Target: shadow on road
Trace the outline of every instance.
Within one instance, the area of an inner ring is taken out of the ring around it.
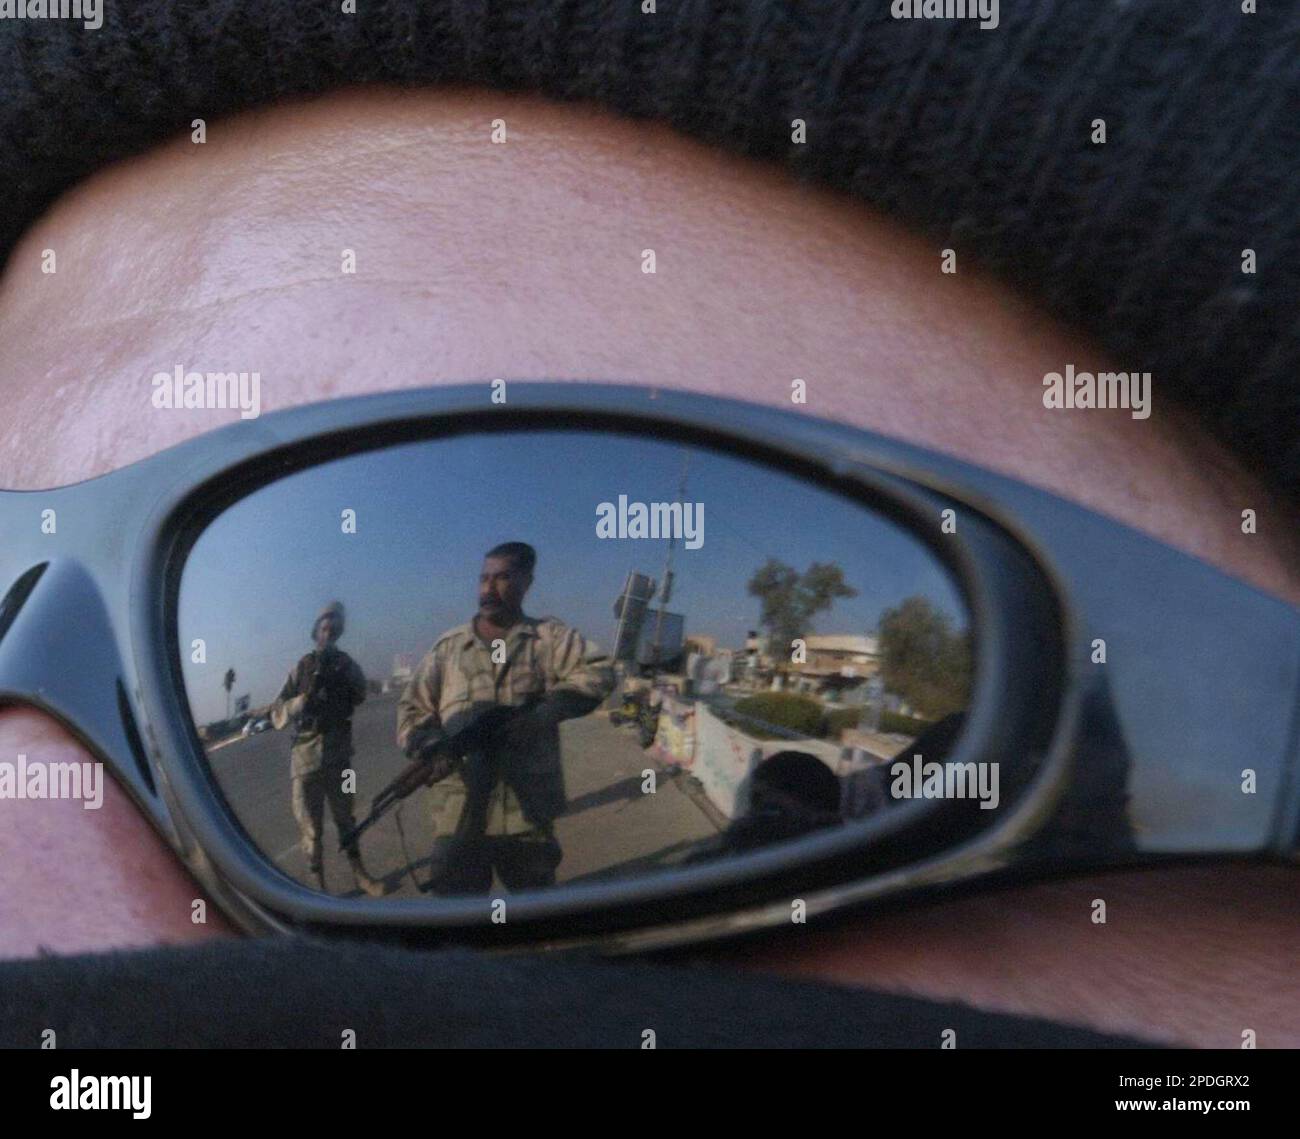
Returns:
[[[673,857],[677,855],[684,855],[700,847],[700,839],[685,839],[672,844],[652,853],[595,871],[564,880],[564,884],[603,880],[609,878],[626,876],[632,873],[638,873],[671,868],[680,864],[681,859]]]
[[[562,817],[570,817],[599,806],[622,801],[637,801],[643,797],[641,776],[631,776],[569,800]]]

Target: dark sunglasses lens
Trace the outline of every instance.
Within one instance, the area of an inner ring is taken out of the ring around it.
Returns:
[[[350,897],[475,895],[670,871],[871,820],[890,805],[889,761],[925,746],[926,759],[942,760],[957,738],[972,686],[971,630],[962,596],[947,568],[912,532],[878,510],[773,467],[689,443],[601,433],[535,431],[416,442],[353,455],[286,475],[230,505],[198,536],[181,575],[177,618],[186,697],[213,776],[238,823],[270,862],[298,882]]]

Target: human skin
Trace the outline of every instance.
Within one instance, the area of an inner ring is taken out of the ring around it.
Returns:
[[[476,618],[488,634],[506,632],[522,615],[523,599],[532,582],[532,575],[521,572],[509,557],[491,557],[485,559],[479,579],[479,611]]]
[[[339,631],[337,619],[331,614],[323,617],[318,621],[315,631],[314,642],[317,648],[323,650],[338,639]]]
[[[202,146],[186,137],[100,173],[64,196],[27,234],[0,279],[0,394],[9,413],[0,430],[0,484],[13,489],[56,485],[96,476],[237,418],[238,411],[153,409],[151,376],[175,368],[261,373],[263,410],[378,390],[508,377],[611,381],[688,389],[789,408],[792,379],[807,381],[806,412],[901,437],[1018,477],[1128,523],[1293,603],[1300,601],[1299,559],[1284,538],[1298,520],[1170,402],[1155,375],[1152,415],[1044,409],[1041,380],[1048,371],[1128,369],[981,273],[959,248],[957,274],[940,273],[940,250],[852,200],[797,184],[780,170],[712,151],[656,126],[621,121],[593,110],[488,92],[367,90],[210,123]],[[855,919],[828,932],[799,926],[757,946],[710,951],[721,962],[1035,1014],[1159,1040],[1236,1048],[1250,1028],[1261,1046],[1300,1045],[1300,913],[1294,868],[1238,865],[1130,873],[1008,890]],[[67,953],[232,935],[213,906],[204,926],[190,921],[196,885],[115,784],[98,813],[56,801],[5,801],[0,841],[0,954]],[[63,728],[32,709],[0,711],[0,756],[64,762],[90,759]],[[56,250],[57,273],[40,272],[42,250]],[[1104,927],[1090,920],[1096,897],[1109,904]],[[355,250],[356,274],[341,273],[342,250]],[[1258,514],[1257,533],[1241,532],[1245,508]],[[490,141],[495,118],[506,120],[507,142]],[[657,273],[642,273],[644,249],[656,250]]]

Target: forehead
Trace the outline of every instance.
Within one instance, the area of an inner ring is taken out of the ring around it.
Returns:
[[[688,389],[791,408],[791,384],[800,376],[808,414],[878,430],[1005,472],[1109,514],[1273,590],[1300,596],[1300,586],[1272,536],[1295,531],[1294,520],[1207,437],[1163,408],[1157,376],[1150,420],[1044,408],[1041,379],[1071,361],[1078,371],[1125,370],[973,268],[945,276],[934,249],[850,199],[806,188],[780,172],[688,142],[667,129],[496,91],[347,92],[226,120],[198,147],[186,133],[167,146],[99,173],[58,202],[14,251],[0,279],[0,389],[0,487],[32,489],[92,477],[239,418],[240,411],[153,408],[151,377],[176,370],[258,373],[263,411],[355,393],[491,378],[598,378]],[[1261,538],[1242,543],[1241,506],[1258,509]],[[510,144],[495,146],[483,125],[503,114],[511,124]],[[42,273],[44,249],[57,253],[57,273]],[[642,271],[649,249],[657,256],[654,276]],[[791,322],[817,335],[790,337]]]
[[[497,556],[485,558],[481,571],[483,576],[494,576],[507,575],[513,573],[516,567],[512,558]]]

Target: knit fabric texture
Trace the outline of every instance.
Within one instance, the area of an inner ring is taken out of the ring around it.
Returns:
[[[1271,483],[1300,498],[1300,241],[1300,6],[1271,1],[1246,14],[1239,0],[1001,0],[998,27],[984,31],[977,20],[894,19],[891,0],[660,0],[648,14],[642,0],[358,0],[351,15],[340,1],[244,3],[230,0],[110,0],[95,31],[74,20],[0,19],[0,260],[57,193],[106,163],[232,111],[359,82],[478,84],[596,102],[621,113],[658,119],[704,141],[783,163],[802,178],[842,189],[924,230],[936,244],[985,265],[1067,321],[1094,334],[1122,371],[1151,371],[1154,400],[1176,397]],[[1257,273],[1243,273],[1243,250],[1255,250]],[[806,142],[792,142],[796,118],[806,123]],[[1093,142],[1096,119],[1105,121],[1106,142]]]
[[[364,1047],[639,1048],[644,1028],[654,1027],[659,1047],[795,1048],[842,1047],[938,1048],[946,1030],[956,1032],[962,1048],[1079,1048],[1150,1047],[1139,1040],[1031,1018],[980,1012],[968,1006],[749,974],[741,970],[547,957],[492,957],[467,951],[417,952],[386,946],[277,938],[219,941],[202,945],[0,963],[0,1048],[36,1048],[45,1030],[54,1028],[60,1048],[339,1048],[340,1026],[351,1027]]]

